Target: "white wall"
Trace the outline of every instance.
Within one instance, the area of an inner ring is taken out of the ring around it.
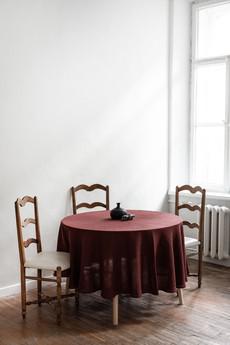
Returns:
[[[172,50],[171,71],[171,82],[170,133],[170,186],[170,190],[175,190],[175,186],[188,183],[189,175],[189,102],[189,83],[190,65],[189,61],[190,53],[190,40],[191,18],[191,0],[174,0],[173,3],[172,13],[171,46]]]
[[[0,182],[0,255],[1,269],[0,294],[6,292],[8,286],[19,283],[14,203],[15,199],[26,194],[38,196],[40,201],[40,218],[44,249],[55,249],[59,223],[61,218],[71,212],[69,190],[70,186],[82,183],[97,183],[109,184],[111,189],[111,208],[119,200],[125,208],[162,209],[167,208],[167,106],[168,0],[35,0],[0,0],[0,114],[1,118],[0,135],[0,155],[1,159]]]

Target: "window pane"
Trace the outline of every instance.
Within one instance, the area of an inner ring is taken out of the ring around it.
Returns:
[[[196,127],[195,143],[194,154],[195,152],[194,173],[194,178],[197,184],[203,184],[207,186],[223,186],[224,184],[224,126],[222,127]]]
[[[195,74],[195,115],[197,123],[222,123],[225,119],[225,95],[226,73],[226,67],[225,63],[214,63],[212,64],[204,65],[200,65],[196,67]]]
[[[211,7],[207,8],[202,8],[198,10],[198,21],[199,23],[197,27],[198,29],[198,50],[196,54],[198,58],[202,58],[226,55],[230,54],[230,41],[229,37],[230,27],[230,3],[215,5]]]

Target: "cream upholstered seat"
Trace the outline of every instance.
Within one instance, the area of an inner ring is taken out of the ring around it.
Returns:
[[[48,302],[57,298],[57,322],[60,323],[61,319],[61,298],[64,297],[73,296],[77,297],[76,293],[71,293],[63,295],[61,294],[62,286],[61,288],[62,271],[67,270],[70,266],[70,260],[69,253],[61,252],[43,252],[42,247],[40,234],[39,217],[38,212],[37,197],[24,196],[23,198],[18,198],[15,202],[15,206],[17,229],[20,261],[21,281],[21,292],[22,314],[24,319],[26,315],[26,306],[35,303],[39,305],[44,302]],[[26,297],[26,280],[28,279],[37,281],[37,300],[27,302]],[[45,298],[42,297],[42,282],[55,282],[57,289],[57,295],[53,297],[44,296]],[[26,206],[28,202],[33,205],[34,218],[26,218],[22,221],[21,217],[20,208]],[[23,232],[25,227],[30,224],[35,226],[35,238],[31,238],[24,240]],[[35,244],[37,253],[32,257],[28,259],[26,257],[26,253],[25,248],[29,247],[31,244]],[[42,270],[49,270],[57,276],[53,278],[42,276]],[[37,275],[30,276],[26,274],[26,269],[37,269]]]
[[[66,270],[71,267],[70,266],[70,262],[69,253],[63,252],[41,252],[25,261],[24,266],[25,268],[29,268],[42,269],[47,270],[56,271],[57,267],[61,267],[62,271]]]
[[[200,244],[200,241],[194,238],[186,237],[184,238],[185,244],[185,248],[190,248],[188,247],[196,246]]]
[[[189,185],[184,185],[182,186],[176,186],[175,203],[175,214],[179,215],[181,209],[186,209],[187,212],[198,212],[199,217],[197,223],[191,223],[183,218],[183,225],[184,225],[191,229],[196,229],[198,233],[197,234],[197,238],[187,237],[184,238],[185,242],[186,253],[188,257],[198,255],[198,268],[197,273],[193,274],[189,273],[190,276],[198,276],[198,287],[201,288],[202,272],[202,262],[203,252],[204,230],[204,216],[205,208],[206,190],[201,188],[200,186],[193,187]],[[195,204],[190,202],[186,203],[180,203],[180,192],[186,192],[192,194],[196,194],[196,199],[192,200],[200,200]],[[191,247],[196,247],[195,249]]]

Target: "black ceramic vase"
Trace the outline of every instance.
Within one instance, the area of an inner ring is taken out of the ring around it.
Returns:
[[[111,218],[115,220],[119,220],[121,219],[123,215],[127,215],[128,214],[126,210],[120,207],[120,203],[117,203],[117,207],[111,210],[110,214]]]

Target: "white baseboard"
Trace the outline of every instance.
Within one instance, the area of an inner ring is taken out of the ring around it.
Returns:
[[[0,298],[14,295],[22,293],[21,292],[21,287],[20,283],[17,283],[15,284],[3,287],[0,288]],[[36,281],[28,280],[26,282],[26,288],[28,292],[30,290],[36,288],[37,284],[37,282]],[[47,275],[44,276],[47,278],[53,278],[53,276]],[[63,276],[62,280],[63,284],[65,282],[65,278]],[[47,284],[51,284],[48,282],[44,283]]]
[[[17,294],[19,294],[21,292],[21,288],[20,283],[16,283],[16,284],[11,285],[0,288],[0,298],[2,297],[11,296]],[[27,285],[27,290],[29,290],[36,287],[36,282],[34,281],[28,281],[26,287]]]
[[[226,267],[230,267],[230,258],[228,259],[219,260],[215,258],[207,257],[203,257],[203,262],[211,263],[217,265]],[[190,258],[197,260],[198,260],[198,257],[196,256],[194,256]]]
[[[213,258],[205,257],[204,256],[203,261],[211,263],[222,266],[226,267],[230,267],[230,259],[226,259],[220,260]]]

